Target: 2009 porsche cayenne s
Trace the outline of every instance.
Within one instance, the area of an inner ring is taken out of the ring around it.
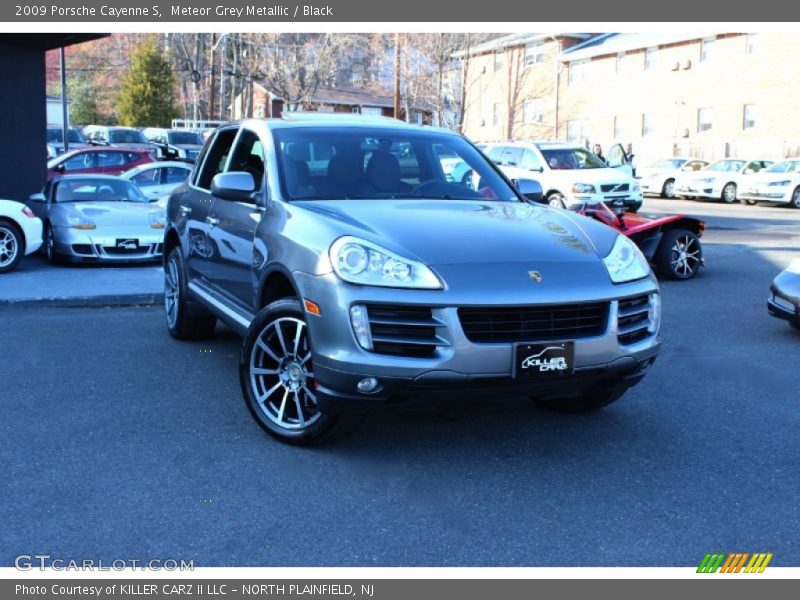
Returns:
[[[389,119],[293,114],[282,120],[249,120],[220,127],[206,145],[187,183],[176,189],[169,200],[165,240],[165,306],[168,331],[179,340],[211,336],[218,318],[244,336],[239,368],[244,401],[258,423],[273,436],[294,444],[317,442],[338,428],[347,413],[396,401],[424,401],[469,394],[530,396],[547,408],[569,412],[597,409],[614,401],[645,375],[659,350],[660,291],[644,256],[628,238],[591,219],[540,204],[541,188],[535,181],[510,182],[464,137],[432,127],[416,127]],[[469,165],[475,176],[463,182],[450,181],[442,164],[455,155]]]

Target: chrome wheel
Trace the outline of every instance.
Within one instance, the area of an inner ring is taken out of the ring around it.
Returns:
[[[164,303],[167,322],[170,329],[174,329],[177,323],[178,309],[180,294],[178,267],[173,256],[168,262],[165,271],[165,292]]]
[[[5,225],[0,225],[0,268],[8,267],[14,263],[20,250],[20,243],[15,232]]]
[[[800,187],[799,187],[794,190],[790,203],[793,208],[800,208]]]
[[[725,203],[733,203],[736,199],[736,186],[732,183],[727,183],[723,189],[722,198]]]
[[[312,390],[314,378],[305,322],[295,317],[282,317],[269,322],[258,334],[249,360],[249,382],[253,396],[263,415],[273,423],[282,429],[297,431],[307,429],[321,417],[316,401],[316,396]]]
[[[701,252],[698,240],[693,235],[683,234],[676,238],[671,249],[671,258],[670,263],[673,271],[678,277],[687,278],[691,276],[699,267],[701,260]]]

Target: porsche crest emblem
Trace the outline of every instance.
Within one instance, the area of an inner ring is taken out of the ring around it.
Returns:
[[[535,283],[540,283],[542,280],[542,276],[540,272],[538,271],[528,271],[528,275],[531,280]]]

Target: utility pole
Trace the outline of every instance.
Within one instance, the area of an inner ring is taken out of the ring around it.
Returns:
[[[400,34],[395,32],[394,46],[395,45],[394,83],[394,103],[393,101],[394,118],[399,119],[400,111]]]
[[[68,133],[69,129],[68,106],[67,94],[66,77],[65,52],[63,45],[60,49],[60,75],[61,83],[62,119],[63,151],[67,152],[69,148]]]
[[[212,43],[210,55],[210,92],[209,105],[208,118],[213,120],[215,113],[215,78],[216,74],[215,69],[215,51],[217,44],[217,34],[212,32]]]
[[[227,54],[227,38],[223,36],[223,46],[220,67],[220,102],[219,119],[222,121],[226,120],[226,111],[225,100],[226,96],[225,89],[225,71],[224,67]]]

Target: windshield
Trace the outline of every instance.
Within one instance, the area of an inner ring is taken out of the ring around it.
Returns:
[[[540,148],[542,154],[546,162],[552,170],[565,170],[588,169],[607,168],[607,164],[587,150],[580,148]]]
[[[59,143],[63,142],[63,129],[47,129],[47,142],[52,143]],[[76,129],[68,129],[68,139],[69,143],[85,143],[83,136]]]
[[[169,143],[175,145],[202,145],[202,141],[201,137],[198,133],[187,131],[172,131],[168,133]]]
[[[136,186],[127,180],[104,178],[79,178],[61,179],[57,184],[54,197],[54,202],[59,203],[88,202],[111,202],[116,201],[149,203],[149,199]]]
[[[738,160],[723,160],[712,164],[705,169],[709,171],[728,172],[739,172],[743,167],[746,161]]]
[[[686,161],[682,159],[670,159],[668,160],[663,160],[651,165],[651,168],[656,169],[677,169],[681,167]]]
[[[518,197],[512,188],[482,155],[462,137],[451,134],[425,131],[354,127],[299,127],[275,129],[274,135],[284,194],[290,200],[382,199],[403,198],[447,199],[484,199],[508,201],[519,201]]]
[[[800,169],[800,161],[784,161],[772,165],[765,170],[765,172],[777,173],[798,172],[798,169]]]
[[[115,144],[123,144],[136,143],[147,144],[148,142],[143,133],[137,130],[115,130],[113,129],[109,131],[109,142]]]

